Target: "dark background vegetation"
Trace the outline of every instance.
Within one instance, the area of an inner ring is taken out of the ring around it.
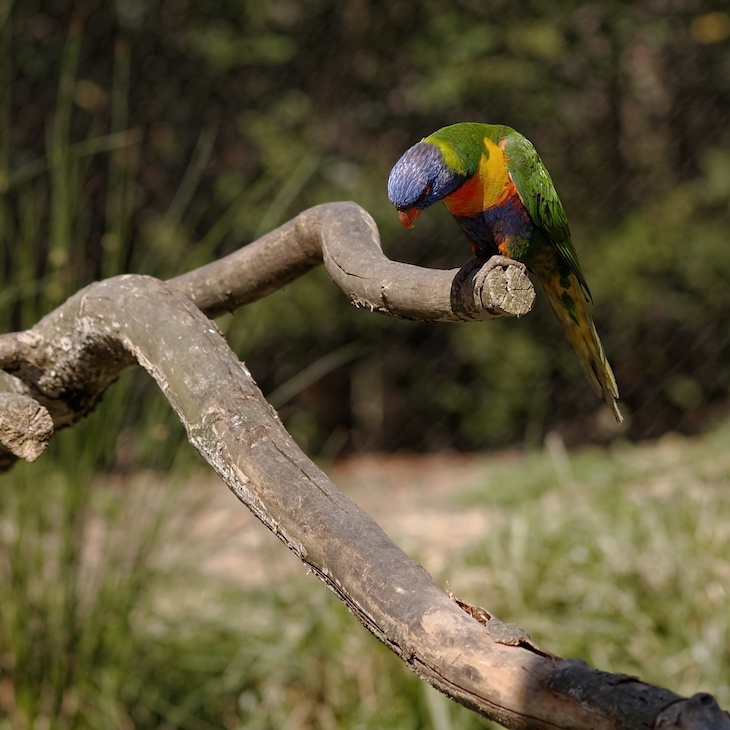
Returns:
[[[389,256],[430,266],[459,266],[471,252],[445,210],[428,211],[413,232],[401,228],[384,192],[389,168],[406,147],[443,124],[466,120],[508,123],[533,140],[557,183],[594,298],[596,323],[617,375],[628,424],[621,435],[638,440],[672,431],[696,432],[727,413],[730,354],[727,229],[730,222],[730,16],[711,2],[652,0],[633,3],[443,2],[244,0],[199,3],[186,0],[6,3],[3,44],[2,225],[2,327],[27,327],[45,310],[96,278],[126,271],[170,276],[236,248],[314,204],[352,198],[374,214]],[[484,325],[451,326],[390,321],[352,308],[320,271],[224,323],[231,343],[278,406],[287,425],[309,452],[329,456],[360,449],[481,449],[512,444],[537,445],[548,430],[557,429],[568,443],[608,441],[615,433],[542,301],[527,318]],[[141,416],[132,409],[124,422],[136,427]]]

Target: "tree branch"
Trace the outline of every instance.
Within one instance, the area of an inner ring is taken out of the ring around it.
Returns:
[[[192,301],[211,314],[259,296],[311,266],[319,240],[324,261],[335,261],[346,279],[364,271],[330,250],[330,236],[344,236],[348,226],[328,230],[329,212],[319,208],[273,233],[274,250],[290,241],[301,254],[285,258],[284,273],[276,277],[276,257],[259,250],[249,255],[248,282],[243,286],[227,266],[238,267],[246,256],[239,251],[221,273],[225,284],[216,286],[216,264],[166,283],[144,276],[124,276],[94,284],[77,293],[28,332],[0,337],[0,363],[11,372],[0,386],[43,402],[57,425],[68,425],[92,408],[106,387],[124,367],[136,361],[153,376],[187,430],[189,439],[243,503],[333,590],[359,620],[421,677],[455,700],[511,728],[675,729],[696,730],[696,717],[710,718],[716,728],[730,728],[730,719],[707,694],[688,700],[630,677],[596,672],[583,662],[560,659],[534,645],[525,632],[444,594],[423,568],[405,555],[367,514],[340,492],[294,443],[244,367],[214,325]],[[427,280],[442,287],[437,298],[418,308],[419,285],[414,280],[411,299],[401,293],[379,298],[369,277],[356,296],[399,317],[427,312],[431,318],[461,318],[461,306],[445,306],[444,282],[428,273]],[[369,218],[353,213],[353,217],[370,225]],[[298,224],[306,231],[299,240],[295,229]]]
[[[392,261],[382,253],[377,227],[369,213],[350,201],[316,206],[254,242],[228,256],[170,280],[168,284],[186,296],[208,317],[215,317],[266,296],[323,262],[331,278],[355,305],[396,317],[432,321],[478,321],[507,316],[520,316],[530,311],[536,295],[528,276],[517,266],[497,267],[483,275],[483,262],[471,260],[460,269],[434,270]],[[1,335],[0,341],[0,391],[29,396],[49,410],[55,429],[70,426],[91,411],[109,385],[131,361],[119,352],[120,362],[109,356],[101,370],[76,362],[84,370],[71,373],[66,365],[79,343],[65,339],[52,312],[28,332]],[[13,463],[14,457],[25,458],[23,454],[13,452],[14,442],[4,443],[0,438],[0,469]],[[35,442],[42,452],[50,436]]]
[[[353,202],[322,204],[303,212],[294,219],[256,241],[226,257],[169,281],[170,285],[187,296],[208,316],[214,317],[266,296],[322,263],[335,283],[344,291],[355,305],[396,317],[429,321],[473,321],[505,316],[520,316],[529,312],[535,300],[534,289],[527,275],[518,267],[496,268],[488,273],[483,289],[477,275],[483,262],[471,261],[460,269],[446,271],[429,269],[392,261],[383,254],[376,224],[368,213]]]

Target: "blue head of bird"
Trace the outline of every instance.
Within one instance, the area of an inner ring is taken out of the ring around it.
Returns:
[[[406,151],[391,170],[388,182],[388,197],[397,209],[401,221],[405,227],[412,227],[415,219],[422,210],[441,200],[462,185],[466,178],[452,170],[446,164],[441,150],[436,146],[427,142],[419,142]]]

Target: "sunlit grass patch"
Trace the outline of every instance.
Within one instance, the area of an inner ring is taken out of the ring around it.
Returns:
[[[722,443],[726,429],[703,439],[687,440],[670,437],[657,444],[636,447],[622,446],[608,452],[590,451],[569,456],[556,443],[542,453],[527,458],[524,470],[521,462],[500,465],[468,500],[490,505],[495,481],[498,510],[489,531],[467,558],[470,602],[481,603],[502,618],[529,628],[538,643],[563,656],[577,656],[604,670],[638,674],[645,680],[691,694],[701,689],[716,693],[721,702],[730,699],[730,628],[728,620],[730,565],[730,502],[727,498],[729,457]],[[505,505],[504,493],[509,487],[510,498]]]

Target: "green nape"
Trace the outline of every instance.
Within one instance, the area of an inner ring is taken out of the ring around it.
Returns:
[[[497,145],[507,135],[516,131],[506,125],[494,125],[470,122],[450,125],[442,128],[422,140],[432,144],[440,149],[449,168],[461,175],[471,177],[477,172],[482,154],[489,154],[483,142],[485,136]]]

